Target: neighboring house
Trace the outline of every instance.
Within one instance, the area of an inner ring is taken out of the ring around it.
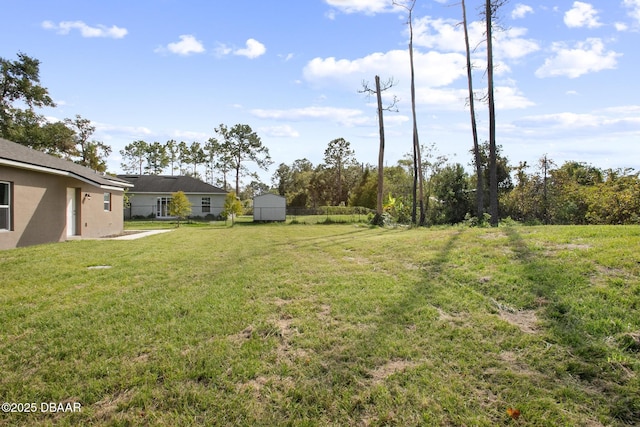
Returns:
[[[37,244],[63,241],[76,236],[93,238],[123,233],[123,218],[122,214],[124,189],[131,186],[128,182],[18,144],[0,138],[0,250]]]
[[[192,205],[191,217],[219,216],[224,207],[224,202],[227,192],[222,189],[189,176],[136,175],[118,175],[119,179],[124,179],[135,186],[128,194],[130,206],[125,208],[125,218],[150,217],[161,219],[167,219],[172,218],[169,212],[169,206],[172,199],[172,193],[183,191]]]
[[[286,221],[286,199],[282,196],[270,193],[267,193],[254,197],[253,202],[253,221]]]

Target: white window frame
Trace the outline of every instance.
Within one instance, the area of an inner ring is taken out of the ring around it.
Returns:
[[[202,197],[201,209],[202,213],[210,213],[211,211],[211,197]],[[206,200],[206,204],[205,202]]]
[[[103,198],[104,211],[111,211],[111,193],[107,192],[105,192]]]
[[[170,218],[170,205],[173,197],[161,196],[163,197],[157,197],[156,206],[156,218]]]
[[[3,200],[0,200],[0,210],[6,210],[6,223],[0,223],[0,232],[5,231],[11,231],[12,219],[12,212],[11,205],[12,201],[11,188],[12,187],[10,182],[0,181],[0,185],[6,186],[6,205]]]

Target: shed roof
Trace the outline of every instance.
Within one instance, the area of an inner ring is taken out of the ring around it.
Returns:
[[[129,182],[116,177],[104,174],[64,159],[59,158],[14,142],[0,138],[0,165],[9,166],[13,167],[58,175],[70,176],[93,185],[110,188],[114,187],[121,188],[132,186]]]
[[[146,175],[118,175],[119,178],[125,180],[134,185],[132,192],[137,193],[173,193],[179,191],[186,193],[221,194],[228,194],[225,190],[189,176]]]
[[[264,193],[256,196],[254,196],[254,199],[265,198],[273,198],[286,199],[285,197],[277,194],[271,193]]]

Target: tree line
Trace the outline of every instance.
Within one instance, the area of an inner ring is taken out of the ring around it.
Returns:
[[[545,155],[533,167],[522,161],[515,167],[502,152],[502,146],[496,145],[496,178],[498,189],[498,208],[502,218],[529,224],[640,224],[640,173],[630,169],[603,169],[579,161],[568,161],[559,166]],[[339,162],[334,160],[332,140],[325,153],[325,162],[314,166],[308,159],[299,159],[289,164],[281,163],[272,177],[272,191],[286,197],[288,208],[305,209],[339,205],[354,206],[376,209],[378,186],[378,168],[358,162],[347,141],[338,139],[347,150]],[[425,225],[466,223],[476,225],[488,222],[488,215],[477,217],[477,187],[487,192],[479,198],[487,203],[482,208],[485,213],[489,211],[489,183],[491,179],[488,166],[491,148],[486,141],[478,146],[478,158],[481,163],[480,186],[477,173],[469,174],[463,164],[450,162],[445,156],[438,155],[435,145],[421,147],[423,172]],[[383,167],[384,183],[383,214],[386,222],[413,224],[412,213],[414,180],[413,153],[407,153],[396,165]]]
[[[158,175],[167,173],[192,176],[210,183],[221,186],[225,190],[230,188],[227,177],[231,174],[235,179],[235,194],[240,194],[240,179],[247,176],[253,179],[252,183],[259,182],[257,175],[249,170],[246,163],[251,161],[260,168],[266,170],[272,162],[267,147],[263,145],[259,136],[247,124],[237,124],[230,128],[221,123],[215,130],[217,137],[211,137],[204,144],[196,141],[189,143],[170,140],[165,143],[156,142],[148,143],[143,140],[137,140],[127,145],[120,152],[122,159],[121,167],[126,173],[144,175],[142,174]]]

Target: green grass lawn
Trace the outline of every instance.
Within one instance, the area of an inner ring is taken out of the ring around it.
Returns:
[[[0,396],[3,402],[37,403],[37,413],[0,413],[0,425],[198,425],[511,426],[615,426],[640,425],[640,227],[530,227],[411,229],[381,229],[358,225],[237,224],[234,228],[215,223],[185,225],[174,231],[131,241],[76,241],[0,252]],[[81,404],[80,413],[40,413],[42,402]],[[517,421],[507,414],[509,407],[521,411]]]

